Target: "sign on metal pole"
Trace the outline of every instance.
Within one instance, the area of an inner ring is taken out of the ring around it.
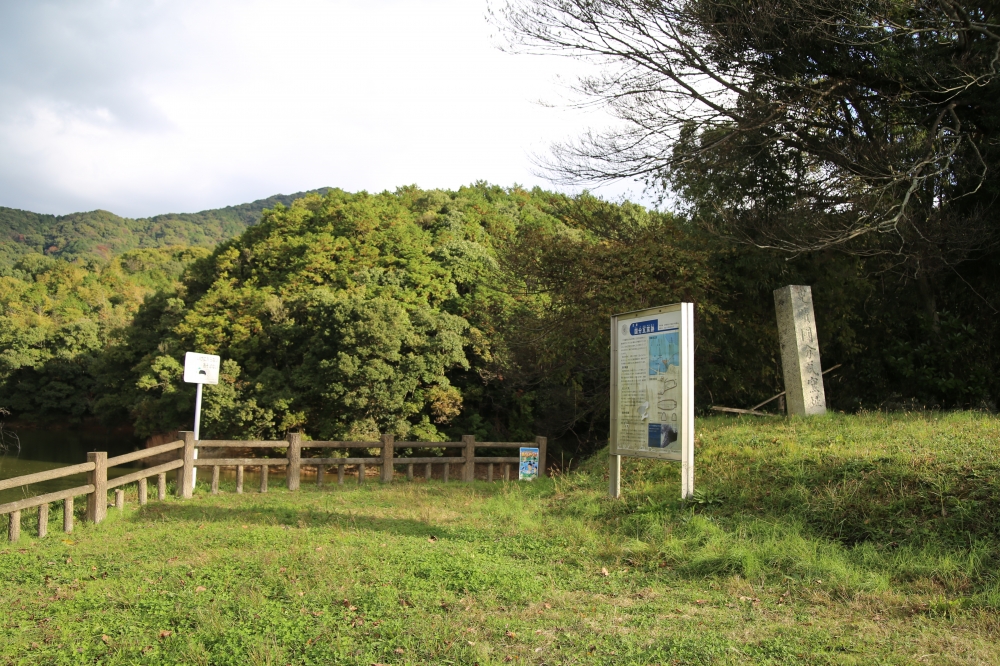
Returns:
[[[185,356],[184,374],[183,378],[186,383],[197,383],[194,425],[194,437],[197,442],[200,438],[200,417],[202,402],[202,388],[204,384],[218,384],[221,361],[220,356],[191,352],[187,352]],[[192,471],[192,487],[193,487],[196,474],[196,467]],[[194,459],[198,458],[198,449],[194,448]]]
[[[611,497],[620,497],[621,456],[665,459],[681,462],[681,498],[692,497],[694,489],[694,362],[693,329],[694,307],[692,303],[680,303],[611,316],[611,415],[609,477]]]

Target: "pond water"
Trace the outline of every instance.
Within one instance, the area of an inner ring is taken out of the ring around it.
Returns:
[[[5,424],[2,431],[3,449],[0,453],[0,480],[85,462],[89,451],[106,451],[110,457],[133,451],[143,447],[144,441],[127,430],[107,428],[92,424],[76,426],[41,427],[33,425]],[[19,499],[86,484],[86,474],[80,474],[23,487],[0,491],[0,504]],[[120,476],[134,470],[139,464],[129,464],[108,469],[109,478]]]

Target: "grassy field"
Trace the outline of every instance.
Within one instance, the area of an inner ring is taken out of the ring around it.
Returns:
[[[605,456],[599,455],[571,474],[533,484],[413,482],[349,487],[210,496],[199,486],[197,497],[111,511],[106,523],[0,547],[0,663],[11,664],[783,664],[1000,664],[1000,419],[985,414],[831,416],[807,421],[710,419],[699,422],[696,500],[680,502],[678,469],[674,464],[629,460],[623,465],[623,500],[606,499]]]

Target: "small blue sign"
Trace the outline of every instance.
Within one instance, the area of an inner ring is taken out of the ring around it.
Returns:
[[[637,322],[631,324],[629,328],[630,335],[643,335],[658,332],[658,320],[652,320]]]

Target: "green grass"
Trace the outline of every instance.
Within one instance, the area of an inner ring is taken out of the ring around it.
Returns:
[[[494,664],[821,664],[1000,663],[1000,522],[1000,419],[982,414],[834,416],[803,421],[707,419],[698,423],[696,501],[681,503],[677,465],[628,459],[623,466],[623,499],[606,499],[606,455],[598,455],[573,474],[532,484],[396,483],[285,492],[208,495],[201,486],[194,500],[154,502],[139,511],[133,503],[98,526],[82,524],[69,536],[58,533],[0,547],[0,664]]]

